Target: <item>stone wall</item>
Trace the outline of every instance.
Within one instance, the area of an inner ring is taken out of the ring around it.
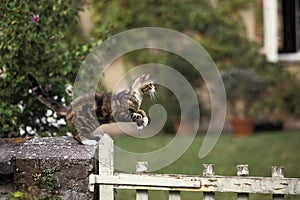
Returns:
[[[10,195],[24,195],[26,200],[32,197],[39,197],[39,199],[58,199],[79,200],[94,199],[93,194],[88,191],[88,176],[92,173],[96,173],[96,161],[95,156],[97,145],[93,146],[79,145],[74,139],[67,137],[54,137],[50,138],[35,138],[27,139],[23,138],[13,139],[0,139],[0,200],[6,200],[9,196],[9,191],[14,193]]]

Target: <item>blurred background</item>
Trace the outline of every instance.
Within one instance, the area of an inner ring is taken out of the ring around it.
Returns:
[[[0,137],[13,137],[30,134],[49,135],[61,135],[71,130],[59,116],[43,107],[32,95],[26,77],[27,72],[36,75],[47,95],[64,104],[68,104],[72,99],[72,86],[81,63],[94,48],[113,35],[132,28],[154,26],[163,27],[179,31],[191,37],[204,47],[217,65],[222,75],[227,95],[228,111],[224,132],[231,132],[240,128],[233,128],[230,123],[237,124],[249,123],[253,125],[245,132],[259,131],[300,130],[299,78],[300,44],[300,27],[299,18],[300,6],[298,0],[281,1],[255,0],[235,0],[229,1],[207,0],[202,1],[192,0],[146,0],[142,1],[132,0],[105,0],[45,1],[16,1],[5,1],[0,6],[0,54],[0,89]],[[201,117],[199,132],[206,132],[210,118],[210,97],[202,78],[187,61],[172,53],[144,49],[129,53],[121,57],[110,66],[99,86],[99,90],[111,90],[118,78],[127,71],[137,65],[148,63],[161,63],[172,67],[184,75],[198,94]],[[167,109],[168,117],[163,132],[174,133],[180,120],[180,110],[175,96],[166,88],[159,88],[157,101]],[[151,106],[150,102],[145,100],[144,107]],[[237,117],[244,120],[236,122]],[[186,133],[189,129],[187,124]]]

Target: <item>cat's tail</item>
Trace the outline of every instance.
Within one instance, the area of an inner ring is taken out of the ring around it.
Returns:
[[[41,88],[37,80],[32,74],[27,74],[28,78],[31,84],[31,88],[33,92],[35,92],[40,102],[47,106],[47,107],[61,115],[65,116],[67,113],[69,109],[68,107],[61,104],[60,104],[49,97],[47,96]]]

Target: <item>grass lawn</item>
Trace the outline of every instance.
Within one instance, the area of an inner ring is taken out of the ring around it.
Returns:
[[[285,177],[300,177],[300,133],[292,132],[277,132],[275,133],[261,133],[248,137],[237,138],[229,134],[222,134],[213,150],[203,159],[198,159],[198,152],[204,138],[204,136],[197,136],[191,146],[181,157],[169,166],[154,172],[157,173],[200,174],[202,174],[202,164],[207,163],[211,163],[215,164],[215,170],[217,175],[236,175],[236,164],[249,164],[250,176],[271,176],[271,166],[278,165],[285,167]],[[126,150],[133,152],[148,152],[159,149],[171,141],[173,137],[172,135],[161,135],[146,139],[140,139],[124,136],[113,136],[116,145]],[[126,190],[117,190],[117,200],[131,200],[135,199],[134,192]],[[202,193],[190,192],[181,192],[182,199],[191,200],[202,199]],[[161,192],[151,191],[149,195],[149,199],[157,200],[164,199],[168,199],[167,192]],[[236,194],[226,194],[216,193],[216,199],[236,199]],[[249,199],[272,199],[271,195],[263,195],[251,194]],[[300,196],[286,196],[286,199],[300,199]]]

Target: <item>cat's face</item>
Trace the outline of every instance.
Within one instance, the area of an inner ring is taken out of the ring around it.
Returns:
[[[141,85],[140,91],[144,94],[148,94],[152,100],[154,100],[156,91],[154,82],[151,80],[150,80],[146,82]]]
[[[150,78],[150,74],[143,74],[135,80],[131,86],[131,90],[140,92],[141,94],[145,94],[149,95],[152,100],[156,97],[155,96],[156,91],[154,81],[149,79]]]

